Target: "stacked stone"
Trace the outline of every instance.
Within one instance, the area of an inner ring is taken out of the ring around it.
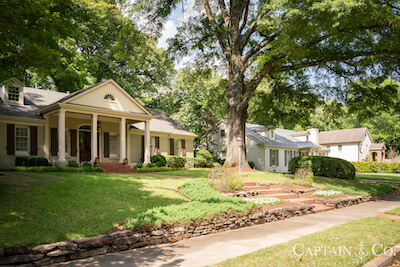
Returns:
[[[108,235],[102,235],[77,239],[70,241],[66,241],[32,247],[22,246],[0,248],[0,265],[32,267],[50,265],[55,263],[91,257],[99,255],[165,243],[171,243],[198,236],[222,232],[230,230],[284,219],[313,213],[313,204],[293,207],[279,208],[267,211],[263,211],[256,209],[246,215],[235,212],[227,214],[220,214],[209,220],[193,222],[183,226],[174,227],[168,226],[141,232],[134,232],[130,230],[116,232]]]
[[[244,191],[233,193],[228,193],[227,195],[231,197],[251,197],[258,196],[258,191],[254,190],[250,191]]]

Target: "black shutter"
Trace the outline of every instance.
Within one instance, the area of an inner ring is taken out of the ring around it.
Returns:
[[[182,156],[185,157],[186,157],[186,151],[185,140],[183,139],[182,138],[181,142]]]
[[[58,135],[57,128],[51,128],[51,155],[53,156],[57,156],[58,148]]]
[[[141,136],[141,161],[144,162],[145,146],[145,136]]]
[[[14,155],[15,153],[15,128],[14,124],[7,124],[7,155]]]
[[[37,126],[30,126],[30,155],[34,156],[38,155],[38,146],[37,137],[38,139],[37,130]]]
[[[106,132],[104,134],[104,157],[107,158],[109,157],[109,134],[110,133]]]
[[[155,137],[155,154],[158,155],[160,154],[160,137]]]
[[[170,139],[170,155],[174,155],[174,139]]]
[[[70,130],[70,142],[71,142],[70,146],[71,150],[70,151],[70,155],[73,157],[77,156],[77,130]]]

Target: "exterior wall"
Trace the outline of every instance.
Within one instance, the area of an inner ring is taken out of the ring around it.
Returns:
[[[246,137],[246,148],[247,157],[248,161],[251,161],[255,163],[255,168],[258,170],[265,170],[265,147],[259,147],[255,141],[250,138]]]
[[[224,123],[220,123],[218,126],[218,131],[214,133],[209,134],[206,141],[207,145],[208,146],[203,148],[209,150],[215,159],[225,159],[226,157],[227,144],[226,143],[227,137],[221,137],[221,130],[224,130],[226,135],[227,131],[227,125]]]
[[[355,162],[353,161],[358,161],[359,148],[359,144],[358,143],[352,144],[342,144],[342,150],[340,153],[338,148],[338,144],[332,145],[330,145],[330,149],[329,156],[330,157],[340,158],[345,160]]]
[[[289,155],[285,167],[285,150],[289,152],[290,154],[290,151],[295,151],[297,156],[298,150],[292,149],[286,148],[288,149],[273,147],[267,147],[265,150],[265,167],[266,165],[265,171],[275,172],[286,173],[288,172],[288,167],[290,159]],[[278,165],[275,165],[271,166],[270,161],[270,153],[271,149],[274,150],[278,150],[279,152],[278,151],[279,160]],[[291,158],[295,157],[292,152],[293,157]]]
[[[315,128],[310,128],[312,129],[308,129],[309,134],[310,132],[309,141],[310,141],[316,144],[319,144],[319,129]]]
[[[365,160],[366,157],[369,156],[369,147],[370,149],[372,142],[373,144],[373,140],[370,139],[368,134],[366,133],[365,133],[359,145],[358,160],[358,161],[362,161]]]

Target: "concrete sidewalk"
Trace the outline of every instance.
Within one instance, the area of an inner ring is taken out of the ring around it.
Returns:
[[[166,244],[99,256],[91,258],[58,264],[53,266],[205,266],[218,263],[227,259],[232,258],[258,250],[266,247],[285,242],[313,233],[325,230],[334,226],[361,219],[378,215],[395,208],[400,207],[400,197],[388,200],[381,200],[364,203],[341,209],[299,217],[295,217],[280,221],[229,231],[222,233],[197,237],[171,244]]]

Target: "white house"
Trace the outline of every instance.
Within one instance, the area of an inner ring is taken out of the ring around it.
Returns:
[[[0,85],[0,168],[14,166],[15,156],[38,157],[46,157],[51,163],[63,166],[67,164],[68,160],[83,161],[93,161],[99,156],[101,162],[109,162],[122,163],[126,157],[131,165],[143,161],[148,164],[151,155],[155,154],[184,156],[193,157],[193,146],[195,135],[173,120],[161,111],[145,108],[142,101],[133,98],[112,79],[93,85],[71,94],[31,88],[27,87],[15,77]]]

